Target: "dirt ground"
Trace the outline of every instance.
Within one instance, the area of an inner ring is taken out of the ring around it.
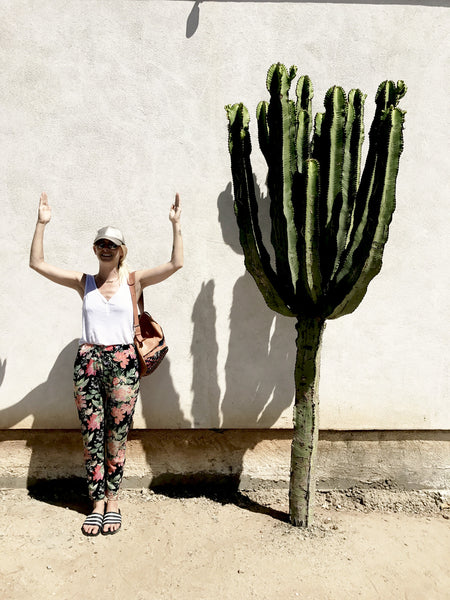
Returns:
[[[227,494],[194,491],[160,492],[132,490],[123,491],[121,505],[124,523],[118,535],[86,538],[79,532],[88,504],[82,499],[75,503],[70,490],[50,489],[31,494],[26,490],[0,490],[0,548],[0,599],[5,600],[91,599],[170,600],[329,600],[343,599],[442,600],[450,598],[450,509],[447,499],[437,493],[409,492],[387,489],[352,490],[345,492],[316,493],[315,523],[308,531],[295,528],[287,523],[287,491],[274,489]]]

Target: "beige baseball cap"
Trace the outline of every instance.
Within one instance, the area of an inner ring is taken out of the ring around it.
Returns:
[[[105,239],[110,241],[117,245],[125,245],[125,240],[122,232],[117,228],[110,226],[106,226],[98,230],[97,234],[94,241],[94,244],[101,239]]]

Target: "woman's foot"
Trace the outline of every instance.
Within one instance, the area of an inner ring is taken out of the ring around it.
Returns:
[[[88,516],[86,520],[82,526],[82,533],[87,536],[96,536],[100,533],[102,528],[99,519],[90,519],[90,515],[99,515],[103,517],[105,510],[105,503],[104,499],[94,502],[92,513]],[[94,524],[93,522],[97,521],[98,524]]]
[[[106,535],[110,535],[116,533],[120,529],[121,525],[121,519],[120,512],[117,499],[108,499],[106,505],[105,515],[104,517],[102,534]]]

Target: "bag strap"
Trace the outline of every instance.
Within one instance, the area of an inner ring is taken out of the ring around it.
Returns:
[[[138,309],[136,297],[135,282],[135,272],[131,272],[129,275],[128,282],[132,299],[133,308],[134,330],[136,339],[140,342],[144,341],[143,340],[141,330],[139,322]],[[143,300],[142,302],[142,310],[143,308]]]

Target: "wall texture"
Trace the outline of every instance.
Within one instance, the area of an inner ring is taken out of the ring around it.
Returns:
[[[290,454],[292,435],[288,430],[243,429],[214,431],[196,430],[136,430],[131,432],[127,449],[127,462],[124,486],[141,488],[205,483],[230,485],[241,488],[270,487],[288,487],[290,471]],[[445,490],[446,494],[450,493],[450,432],[420,430],[379,432],[354,431],[348,432],[325,431],[320,433],[316,477],[319,489],[345,489],[358,486]],[[84,488],[85,469],[82,463],[81,440],[79,432],[47,430],[0,430],[0,487],[30,487],[39,482],[50,481],[53,488],[57,479],[68,480],[80,479]]]
[[[253,113],[259,100],[266,97],[265,78],[269,65],[278,60],[309,74],[315,87],[314,110],[321,110],[325,90],[335,82],[347,90],[359,86],[366,94],[366,129],[371,121],[377,85],[385,79],[405,79],[409,91],[401,105],[407,110],[405,146],[400,168],[396,211],[381,273],[374,281],[357,312],[328,325],[323,339],[321,393],[321,429],[450,429],[448,402],[448,258],[449,86],[449,11],[444,5],[339,3],[191,1],[3,0],[0,6],[0,180],[2,203],[0,264],[2,271],[0,338],[0,428],[76,428],[77,420],[71,394],[71,371],[80,329],[80,300],[73,291],[55,286],[28,269],[28,255],[40,191],[46,190],[55,213],[46,233],[46,259],[63,267],[96,272],[92,243],[96,229],[112,223],[124,229],[132,267],[150,266],[166,260],[171,250],[169,207],[176,190],[182,196],[186,267],[171,279],[146,291],[146,303],[164,326],[170,347],[167,361],[143,386],[136,428],[290,428],[293,391],[294,321],[275,316],[265,305],[251,278],[245,272],[234,220],[224,104],[242,100]],[[261,192],[265,196],[265,170],[254,135],[253,161]]]

